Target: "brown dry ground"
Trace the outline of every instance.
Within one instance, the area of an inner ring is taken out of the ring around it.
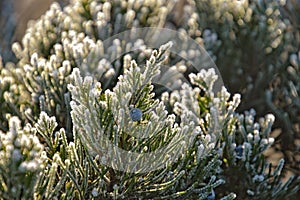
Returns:
[[[31,20],[33,20],[37,19],[47,10],[48,10],[51,4],[55,0],[13,0],[14,10],[15,8],[15,13],[14,13],[17,23],[17,25],[14,39],[19,41],[22,37],[24,34],[27,27],[27,23]]]

